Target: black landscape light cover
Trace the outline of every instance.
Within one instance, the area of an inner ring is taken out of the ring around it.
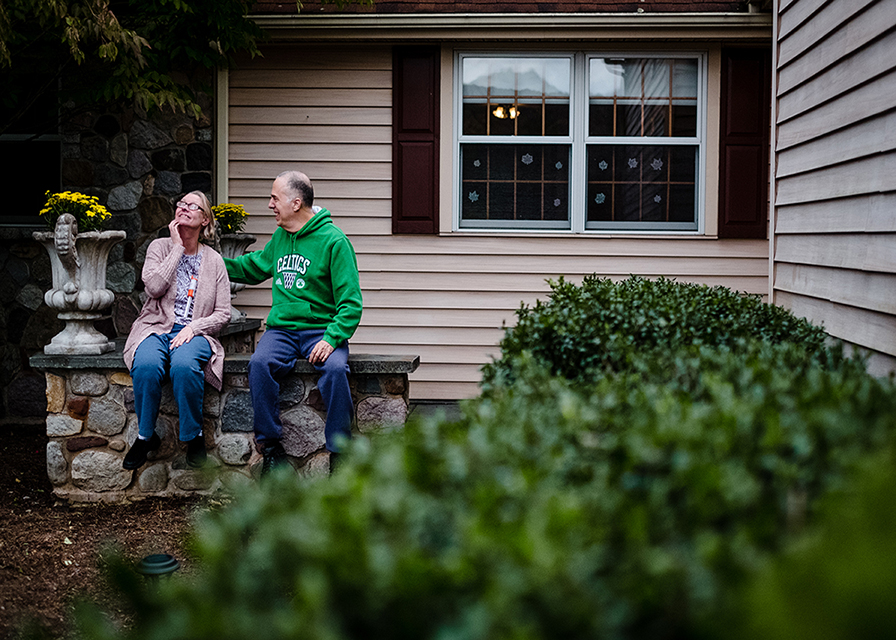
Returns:
[[[180,566],[179,561],[169,554],[153,554],[147,556],[140,561],[136,568],[137,572],[146,576],[156,577],[170,574],[177,570]]]

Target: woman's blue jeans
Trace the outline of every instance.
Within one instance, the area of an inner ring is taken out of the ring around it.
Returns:
[[[149,438],[153,434],[158,416],[162,386],[170,378],[179,413],[180,431],[179,440],[190,441],[201,433],[205,375],[203,368],[212,355],[211,345],[204,336],[195,336],[188,342],[172,350],[170,344],[184,326],[176,324],[169,334],[152,334],[141,342],[136,351],[131,372],[133,383],[135,407],[140,438]]]

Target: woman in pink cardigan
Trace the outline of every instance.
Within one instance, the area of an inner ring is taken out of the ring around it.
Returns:
[[[177,203],[174,220],[169,224],[170,238],[159,238],[149,245],[143,269],[143,279],[147,298],[126,342],[123,355],[132,377],[136,412],[138,419],[138,436],[126,455],[123,464],[124,469],[137,469],[146,462],[148,453],[159,448],[162,439],[155,432],[163,383],[170,378],[179,411],[180,440],[187,444],[187,464],[192,467],[200,467],[206,460],[205,436],[202,432],[202,415],[205,380],[220,391],[223,375],[223,347],[215,336],[230,321],[230,284],[222,258],[217,252],[199,242],[200,237],[213,240],[215,223],[208,200],[203,193],[194,190]]]

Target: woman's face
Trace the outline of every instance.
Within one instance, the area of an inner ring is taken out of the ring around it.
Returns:
[[[181,226],[199,228],[206,226],[209,221],[201,207],[201,200],[199,196],[195,194],[189,193],[181,198],[176,206],[175,216]],[[196,210],[189,210],[192,204],[196,205]],[[187,206],[180,206],[182,204]]]

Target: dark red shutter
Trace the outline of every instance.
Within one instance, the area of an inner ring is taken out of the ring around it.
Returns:
[[[722,49],[720,183],[719,238],[767,238],[770,135],[771,89],[771,52],[766,49]]]
[[[392,232],[398,234],[432,234],[438,231],[439,74],[440,52],[438,47],[402,46],[393,49],[393,144],[392,191],[393,201]]]

